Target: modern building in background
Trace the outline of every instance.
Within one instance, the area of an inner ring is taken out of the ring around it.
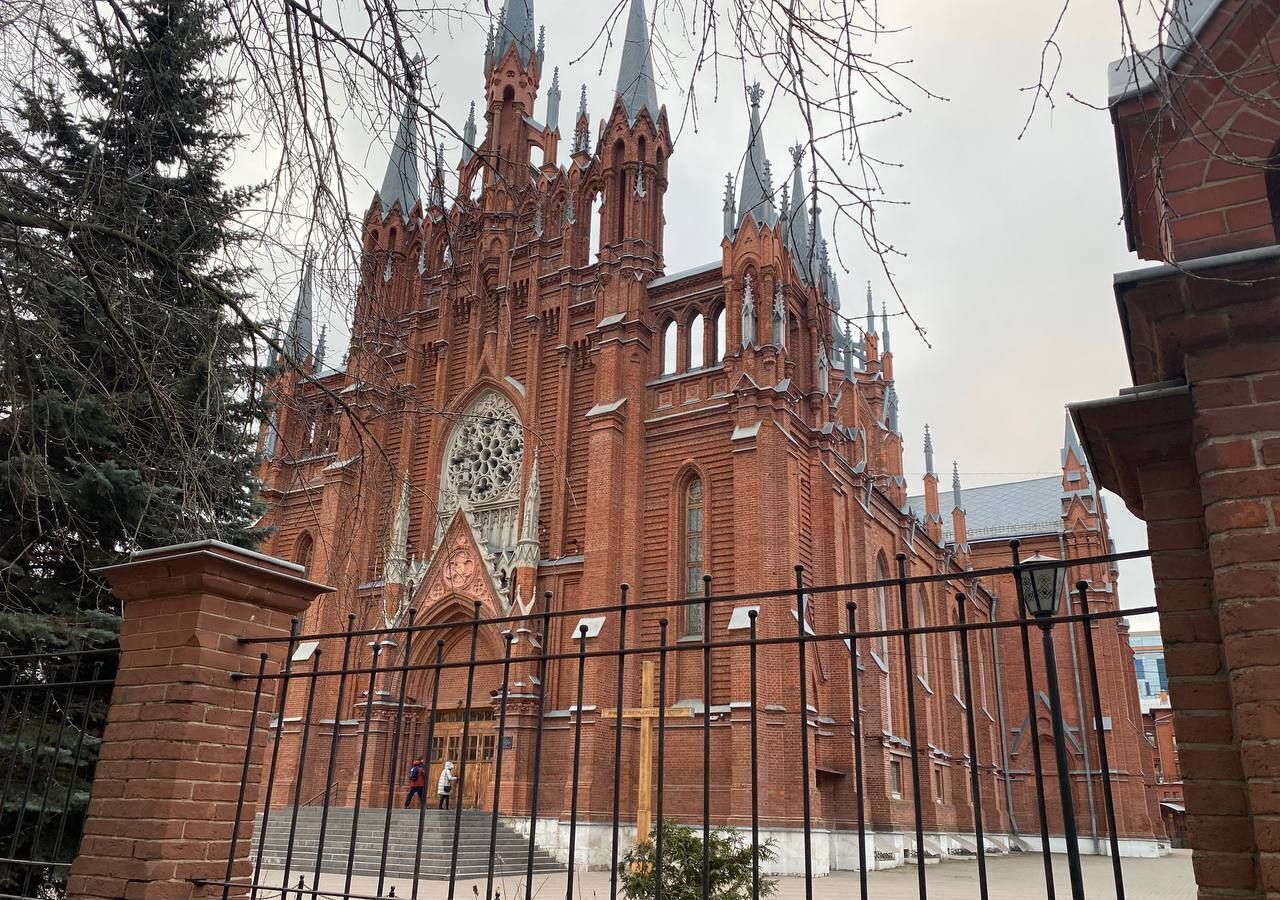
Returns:
[[[1138,691],[1144,713],[1155,703],[1167,704],[1168,679],[1166,674],[1163,641],[1158,629],[1148,631],[1130,631],[1129,642],[1133,650]]]

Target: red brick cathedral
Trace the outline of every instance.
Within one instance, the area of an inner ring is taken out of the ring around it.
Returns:
[[[536,725],[544,725],[538,828],[546,846],[563,854],[567,843],[577,662],[554,662],[541,680],[533,663],[543,612],[616,604],[623,582],[633,603],[701,595],[706,574],[719,594],[793,587],[797,563],[814,584],[890,578],[903,552],[909,576],[953,572],[955,580],[911,589],[912,625],[955,622],[957,589],[970,592],[969,621],[1014,616],[1013,583],[967,579],[965,570],[1008,563],[1008,538],[1057,557],[1105,554],[1111,548],[1105,514],[1078,444],[1068,429],[1058,477],[963,491],[957,474],[944,511],[928,440],[922,497],[908,497],[887,318],[845,319],[800,147],[780,190],[775,188],[759,113],[761,90],[752,89],[741,174],[725,188],[723,234],[706,264],[676,274],[664,271],[664,204],[673,142],[653,76],[644,3],[632,0],[614,103],[594,133],[583,96],[566,153],[561,145],[558,73],[538,108],[546,63],[530,0],[510,0],[485,53],[481,137],[473,105],[454,187],[437,150],[422,198],[416,102],[405,107],[384,182],[363,222],[363,261],[348,358],[335,370],[312,345],[311,272],[306,272],[287,341],[309,376],[282,375],[275,418],[264,434],[264,476],[274,532],[265,548],[337,589],[306,616],[306,632],[403,624],[456,623],[383,643],[382,665],[433,662],[439,635],[446,661],[469,658],[475,602],[483,617],[517,616],[503,772],[493,771],[501,667],[478,668],[468,693],[465,669],[448,669],[437,689],[429,785],[444,758],[468,759],[462,802],[485,808],[500,773],[503,811],[519,817],[527,811]],[[760,784],[750,783],[747,649],[717,650],[706,697],[701,651],[670,653],[667,702],[690,713],[667,723],[666,814],[700,821],[703,778],[710,778],[713,822],[748,825],[754,790],[783,871],[797,871],[801,806],[799,673],[794,645],[760,649]],[[422,755],[435,678],[423,669],[382,679],[371,698],[362,687],[335,713],[336,687],[327,681],[317,694],[307,765],[295,765],[304,691],[292,692],[276,801],[309,801],[324,791],[329,738],[338,727],[337,798],[352,802],[366,715],[370,724],[364,803],[384,804],[398,708],[405,704],[398,759]],[[977,632],[973,645],[982,800],[991,848],[1038,847],[1028,704],[1016,631]],[[927,854],[956,855],[974,850],[957,638],[951,634],[918,638],[915,684]],[[860,653],[866,796],[876,866],[900,864],[915,848],[902,642],[869,637]],[[840,640],[810,645],[807,686],[815,863],[819,871],[856,866],[848,650]],[[1164,834],[1149,795],[1152,772],[1123,623],[1113,618],[1095,626],[1123,846],[1129,854],[1159,853]],[[613,797],[615,659],[589,660],[583,702],[578,861],[606,864]],[[1057,627],[1077,821],[1086,853],[1107,833],[1078,633]],[[747,608],[673,605],[629,616],[627,644],[656,646],[665,615],[671,644],[743,637]],[[843,629],[846,600],[857,601],[860,630],[899,627],[897,596],[881,590],[863,596],[815,595],[807,611],[818,633]],[[572,653],[579,624],[589,625],[588,647],[617,647],[618,615],[554,618],[548,650]],[[624,720],[622,819],[634,819],[638,722]],[[789,604],[758,603],[760,636],[795,635],[798,623]],[[1114,568],[1084,570],[1097,608],[1116,606]],[[505,626],[480,625],[476,657],[502,659]],[[1056,777],[1044,695],[1034,704],[1048,777]],[[640,706],[641,659],[626,661],[627,706]],[[712,771],[702,771],[703,717],[711,716]],[[1054,780],[1048,781],[1051,831],[1062,833]],[[341,640],[322,645],[326,665],[341,660]],[[316,646],[299,646],[300,667]]]

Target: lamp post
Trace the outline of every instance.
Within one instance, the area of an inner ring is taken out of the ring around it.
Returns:
[[[1019,598],[1024,608],[1042,631],[1052,722],[1052,727],[1064,828],[1064,833],[1073,900],[1083,900],[1084,892],[1065,738],[1055,650],[1052,634],[1053,618],[1058,612],[1065,579],[1065,567],[1060,560],[1037,554],[1015,567],[1015,577]]]

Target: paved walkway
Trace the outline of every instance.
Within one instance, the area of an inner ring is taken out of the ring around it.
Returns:
[[[1126,900],[1195,900],[1196,891],[1189,850],[1177,850],[1162,859],[1123,859]],[[1020,854],[989,860],[988,869],[989,900],[1033,900],[1045,897],[1042,862],[1039,854]],[[929,900],[978,900],[977,862],[948,861],[927,867]],[[918,895],[915,867],[906,866],[869,873],[869,895],[876,900],[915,900]],[[1082,859],[1087,900],[1111,900],[1116,897],[1110,862],[1108,858],[1087,856]],[[858,873],[842,872],[814,880],[812,900],[852,900],[859,895]],[[576,875],[572,900],[609,900],[609,872],[581,872]],[[541,900],[560,900],[565,897],[567,872],[535,876],[533,896]],[[776,900],[806,900],[802,877],[780,878]],[[495,878],[495,888],[505,900],[524,900],[523,878]],[[485,894],[485,881],[460,880],[454,885],[453,900],[472,900]],[[418,900],[449,900],[448,882],[424,881],[419,883]],[[1054,856],[1057,898],[1071,898],[1065,856]],[[355,877],[351,886],[352,896],[378,897],[377,878]],[[398,900],[409,900],[413,893],[408,879],[388,879],[380,895],[386,897],[392,887]],[[322,875],[320,891],[330,898],[342,895],[344,877],[336,875]],[[280,872],[265,872],[262,884],[278,883]],[[258,900],[279,900],[279,892],[259,891]],[[310,894],[297,895],[290,891],[283,900],[312,900]],[[297,884],[297,875],[290,877],[291,886]]]

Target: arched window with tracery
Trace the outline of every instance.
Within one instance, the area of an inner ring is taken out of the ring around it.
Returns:
[[[701,478],[693,477],[686,484],[683,491],[681,506],[681,571],[684,597],[702,596],[703,590],[705,531],[705,498]],[[698,635],[703,633],[702,608],[701,604],[689,604],[683,608],[681,635]]]

